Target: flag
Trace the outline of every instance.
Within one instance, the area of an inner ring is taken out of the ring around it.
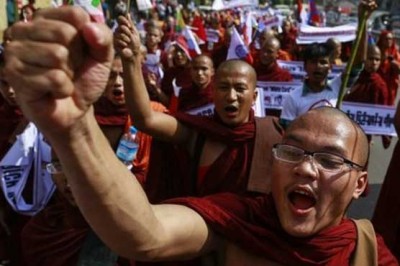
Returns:
[[[188,46],[189,50],[194,51],[198,54],[198,55],[202,53],[201,52],[199,45],[191,29],[190,30],[188,26],[185,26],[183,29],[182,34],[185,38],[188,44]]]
[[[316,5],[315,0],[309,0],[309,19],[308,23],[311,25],[319,25],[321,23],[321,19],[318,11]]]
[[[79,6],[89,13],[90,17],[96,22],[105,23],[105,20],[100,2],[99,0],[92,0],[94,1],[88,0],[74,0],[73,3],[74,6]]]
[[[244,41],[248,46],[252,42],[253,34],[253,27],[256,26],[257,28],[257,23],[254,18],[252,13],[250,12],[248,12],[246,17],[245,19],[243,32],[244,36]]]
[[[204,22],[200,15],[196,15],[193,20],[192,25],[192,26],[197,29],[192,29],[195,34],[199,37],[199,39],[205,43],[207,40],[206,30],[205,30],[204,26]]]
[[[249,49],[245,44],[243,40],[240,36],[235,27],[232,27],[232,31],[231,40],[228,52],[227,59],[227,60],[232,59],[242,59],[246,61],[250,64],[254,63],[253,62],[253,59],[249,51]]]
[[[180,9],[178,9],[176,13],[176,19],[175,30],[176,32],[180,32],[184,29],[185,25],[184,19],[183,18],[182,13]]]

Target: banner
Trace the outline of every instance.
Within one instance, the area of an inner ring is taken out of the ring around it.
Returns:
[[[206,28],[206,32],[207,40],[208,42],[217,43],[219,42],[219,31],[214,29],[208,28]]]
[[[342,42],[347,42],[355,40],[356,34],[357,25],[353,24],[349,24],[335,27],[315,27],[301,24],[299,28],[298,35],[296,40],[297,44],[310,44],[315,42],[319,43],[323,43],[327,41],[327,39],[331,38],[335,38]]]
[[[293,78],[294,81],[300,82],[304,81],[305,78],[307,74],[306,73],[304,69],[304,62],[300,61],[287,61],[277,60],[278,65],[282,68],[288,70],[291,74]],[[335,78],[339,75],[344,71],[345,65],[343,66],[333,66],[330,73],[328,75],[328,80],[331,80]]]
[[[263,92],[262,110],[269,109],[276,109],[281,110],[284,97],[292,91],[297,88],[301,88],[304,84],[301,82],[266,82],[258,81],[257,86],[258,90]]]
[[[360,125],[364,129],[367,134],[376,135],[382,135],[397,136],[393,123],[394,119],[395,112],[396,106],[387,106],[371,104],[367,104],[348,102],[342,102],[342,109],[346,114]]]
[[[138,10],[143,11],[147,10],[152,8],[152,4],[151,4],[150,0],[137,0],[137,4]]]
[[[228,1],[220,0],[214,0],[213,4],[212,5],[212,10],[216,10],[217,11],[227,9],[232,9],[237,7],[250,6],[258,6],[259,4],[258,0],[250,0],[246,1],[240,0],[232,0]]]
[[[51,148],[44,140],[44,138],[33,123],[29,123],[23,133],[17,136],[17,139],[13,145],[0,162],[0,167],[1,187],[7,201],[16,212],[26,215],[34,215],[44,208],[55,190],[55,186],[50,175],[46,170],[46,164],[51,161]],[[24,189],[29,179],[32,179],[32,202],[25,201],[24,194]]]

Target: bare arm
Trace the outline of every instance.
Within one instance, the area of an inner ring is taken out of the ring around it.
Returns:
[[[153,111],[150,106],[150,100],[146,88],[141,69],[140,54],[140,40],[138,32],[129,18],[120,16],[118,19],[119,25],[115,38],[115,43],[117,50],[121,53],[124,71],[124,85],[129,111],[135,125],[140,130],[155,137],[174,142],[181,143],[187,142],[191,136],[192,132],[180,123],[172,116],[159,112]]]
[[[133,257],[144,260],[191,257],[197,253],[209,249],[216,240],[203,219],[195,212],[183,206],[165,205],[154,206],[150,205],[142,189],[134,177],[116,157],[107,140],[102,133],[93,115],[92,103],[98,99],[106,86],[113,56],[112,39],[111,33],[104,25],[91,23],[89,17],[82,9],[74,7],[40,10],[32,23],[17,23],[11,29],[13,41],[6,46],[6,61],[5,72],[8,80],[15,90],[21,107],[26,117],[35,123],[45,135],[58,155],[78,206],[88,222],[100,238],[112,249],[124,257]]]
[[[367,47],[368,46],[367,29],[365,25],[364,29],[360,29],[361,21],[363,19],[367,20],[371,14],[377,7],[375,0],[362,0],[358,8],[358,22],[359,20],[357,31],[358,32],[362,30],[362,34],[361,41],[359,48],[356,53],[356,56],[354,62],[354,66],[361,66],[361,64],[365,61],[366,57]]]

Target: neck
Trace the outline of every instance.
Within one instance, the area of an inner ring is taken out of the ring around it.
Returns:
[[[325,80],[321,82],[310,82],[308,79],[306,82],[307,86],[312,90],[310,91],[316,92],[320,92],[325,88],[326,84],[326,80]]]

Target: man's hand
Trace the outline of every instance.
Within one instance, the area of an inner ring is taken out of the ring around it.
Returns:
[[[137,30],[133,24],[130,17],[118,16],[118,23],[119,25],[115,33],[114,40],[114,45],[116,49],[120,54],[123,59],[128,60],[132,60],[140,55],[140,49],[141,43],[140,36]]]
[[[62,7],[55,9],[46,9],[38,11],[33,21],[29,23],[16,23],[9,31],[10,42],[5,46],[5,57],[6,63],[4,71],[7,80],[16,91],[18,101],[25,115],[32,121],[36,123],[44,133],[56,133],[62,131],[70,132],[83,116],[87,113],[91,106],[101,95],[107,82],[113,57],[112,38],[111,31],[104,25],[91,22],[88,14],[82,9],[78,7]]]

